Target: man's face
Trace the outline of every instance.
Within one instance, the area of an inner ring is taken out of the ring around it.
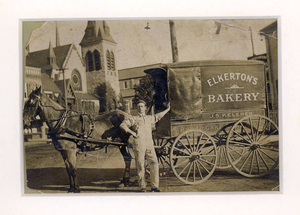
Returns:
[[[144,103],[138,103],[137,106],[138,113],[143,114],[145,114],[146,107]]]

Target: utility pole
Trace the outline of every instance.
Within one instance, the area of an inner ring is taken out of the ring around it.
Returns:
[[[65,101],[65,109],[68,110],[67,96],[66,85],[65,73],[65,69],[64,68],[62,69],[63,75],[63,85],[64,89]]]
[[[251,27],[249,27],[250,35],[252,47],[252,52],[254,57],[255,56],[254,47],[253,39],[252,35],[252,31]]]
[[[170,31],[171,42],[172,54],[173,62],[177,62],[179,61],[178,52],[177,41],[176,36],[176,32],[175,25],[174,21],[170,20],[169,19]]]

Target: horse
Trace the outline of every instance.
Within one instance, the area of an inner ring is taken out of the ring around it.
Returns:
[[[39,87],[30,94],[27,102],[25,102],[23,112],[23,118],[24,128],[28,128],[39,115],[40,120],[46,123],[49,129],[49,135],[56,150],[60,152],[66,167],[69,178],[70,188],[67,192],[78,193],[80,192],[79,182],[77,178],[76,159],[78,152],[87,150],[87,139],[100,140],[106,139],[110,141],[116,141],[125,144],[120,144],[119,148],[125,163],[125,170],[121,183],[128,187],[129,179],[129,173],[132,158],[127,147],[128,140],[131,137],[118,127],[125,118],[129,117],[130,115],[120,110],[115,110],[105,114],[98,115],[92,119],[90,115],[66,109],[41,92],[41,87]],[[100,150],[108,144],[102,143],[96,145]]]

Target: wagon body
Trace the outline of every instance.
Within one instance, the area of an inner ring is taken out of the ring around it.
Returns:
[[[155,113],[165,109],[165,105],[168,99],[171,104],[171,111],[162,120],[157,123],[156,130],[158,136],[167,137],[165,136],[174,137],[186,130],[193,129],[199,129],[209,134],[214,134],[224,126],[245,116],[252,115],[266,115],[266,103],[265,80],[264,64],[259,61],[194,61],[178,63],[166,64],[158,68],[146,70],[145,73],[151,75],[154,83],[155,95]]]

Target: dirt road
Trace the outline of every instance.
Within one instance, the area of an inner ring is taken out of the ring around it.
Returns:
[[[91,193],[104,192],[113,193],[136,192],[139,190],[136,180],[136,174],[134,160],[132,163],[131,174],[132,186],[123,188],[118,186],[123,174],[124,168],[124,163],[121,155],[117,147],[111,146],[105,154],[105,150],[90,152],[78,156],[78,162],[77,164],[79,181],[82,193]],[[25,174],[25,193],[66,193],[69,188],[67,172],[60,153],[55,150],[51,144],[33,144],[25,143],[25,159],[26,163]],[[210,179],[198,185],[185,185],[178,180],[172,172],[160,177],[160,189],[164,192],[213,192],[236,191],[279,191],[279,172],[278,168],[271,174],[262,178],[256,179],[246,178],[240,175],[231,168],[226,170],[216,170]]]

